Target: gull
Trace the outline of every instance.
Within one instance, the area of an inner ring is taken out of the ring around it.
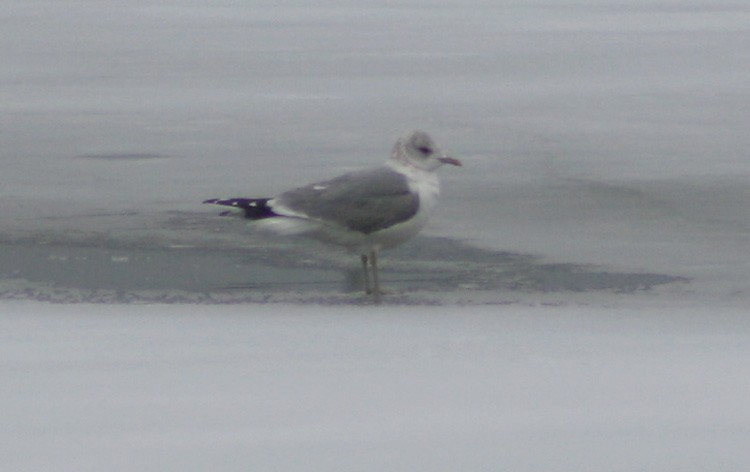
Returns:
[[[344,247],[359,255],[364,272],[365,293],[374,295],[379,302],[382,293],[378,271],[378,255],[381,250],[394,247],[412,238],[426,225],[428,217],[436,205],[439,189],[439,180],[435,171],[444,164],[462,166],[458,159],[444,155],[426,132],[417,130],[398,138],[388,161],[380,167],[347,173],[329,180],[314,183],[287,191],[271,198],[215,198],[206,200],[202,203],[227,206],[244,212],[244,218],[255,221],[257,225],[281,235],[301,235]]]

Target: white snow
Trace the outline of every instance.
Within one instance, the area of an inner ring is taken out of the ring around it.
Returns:
[[[196,306],[184,305],[49,305],[27,302],[2,302],[0,321],[0,402],[3,406],[0,445],[4,471],[75,471],[406,470],[453,471],[457,470],[660,471],[746,470],[750,463],[750,382],[746,361],[750,355],[750,321],[745,310],[730,306],[719,309],[691,304],[631,301],[622,306],[598,307],[570,304],[558,306],[509,305],[474,307],[348,307],[281,305]]]

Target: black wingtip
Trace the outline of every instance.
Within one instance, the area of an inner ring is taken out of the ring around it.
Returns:
[[[214,198],[202,201],[205,204],[214,204],[226,206],[244,210],[246,218],[255,220],[277,216],[267,204],[270,199],[266,198],[253,199],[243,198],[238,198],[222,199]],[[230,211],[221,212],[221,216],[225,216],[232,213]]]

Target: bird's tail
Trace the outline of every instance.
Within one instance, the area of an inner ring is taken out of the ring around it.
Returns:
[[[259,198],[255,199],[241,198],[231,198],[227,199],[209,199],[202,202],[205,204],[213,204],[225,206],[244,211],[245,218],[256,220],[278,216],[271,208],[268,204],[269,198]],[[222,216],[228,215],[232,213],[231,211],[226,211],[221,213]]]

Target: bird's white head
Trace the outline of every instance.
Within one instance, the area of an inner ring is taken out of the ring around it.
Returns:
[[[417,130],[409,133],[399,138],[394,147],[391,157],[392,160],[401,164],[427,171],[433,171],[444,164],[448,164],[458,166],[462,165],[459,160],[445,155],[436,145],[432,139],[426,132]]]

